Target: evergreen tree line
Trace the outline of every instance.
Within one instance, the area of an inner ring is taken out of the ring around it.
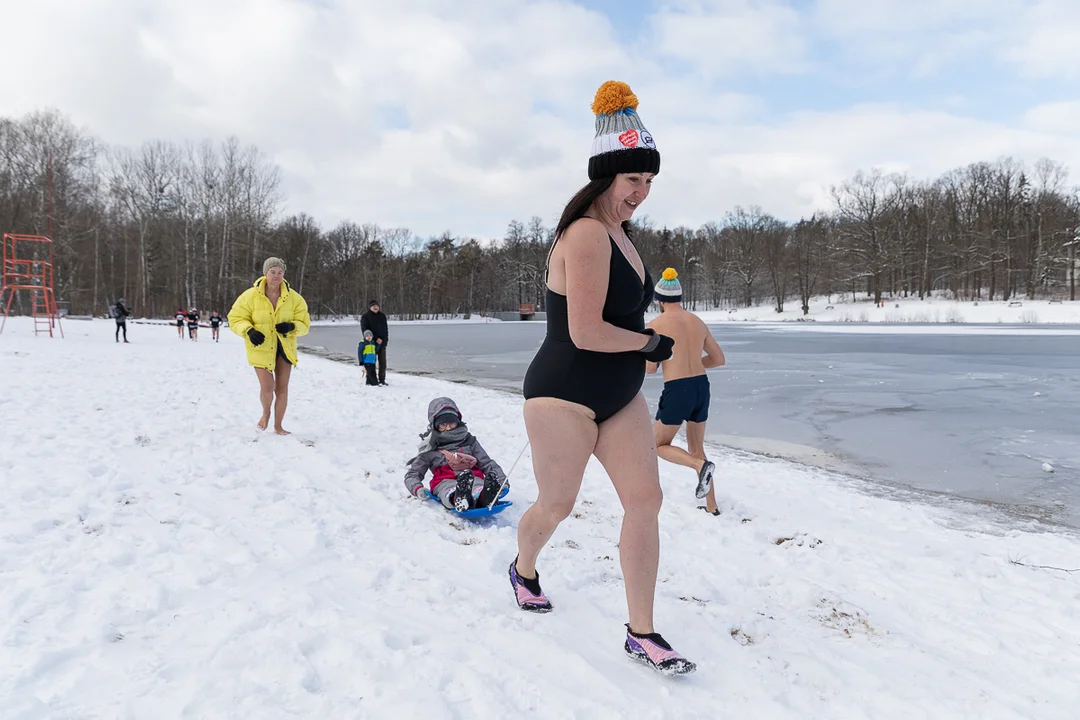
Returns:
[[[378,298],[388,313],[408,318],[446,314],[512,311],[525,302],[544,310],[544,264],[554,231],[539,218],[512,223],[496,242],[448,234],[422,240],[407,229],[347,221],[327,230],[306,212],[283,216],[280,171],[259,149],[231,138],[219,144],[153,141],[136,148],[106,146],[58,112],[48,110],[15,119],[0,118],[0,232],[46,235],[54,238],[57,298],[70,304],[71,314],[103,314],[116,297],[125,297],[137,316],[168,317],[180,306],[226,311],[235,297],[261,274],[262,259],[273,254],[287,260],[289,278],[317,315],[361,313],[370,298]],[[645,217],[635,222],[634,243],[655,275],[669,265],[679,270],[686,302],[695,309],[743,306],[769,301],[780,311],[790,302],[806,311],[810,296],[848,294],[875,300],[944,291],[959,299],[1075,298],[1080,222],[1080,201],[1063,165],[1045,158],[1029,167],[1010,158],[957,168],[930,182],[878,171],[861,172],[833,189],[831,209],[790,224],[756,207],[736,207],[699,228],[658,226]],[[19,297],[22,312],[28,311],[28,298]]]

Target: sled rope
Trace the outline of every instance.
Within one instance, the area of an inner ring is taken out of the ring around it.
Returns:
[[[523,456],[525,451],[529,446],[528,440],[520,452],[513,464],[500,485],[499,489],[495,494],[493,499],[489,502],[488,509],[490,510],[498,499],[503,489],[508,482],[510,477],[513,473],[518,463]]]

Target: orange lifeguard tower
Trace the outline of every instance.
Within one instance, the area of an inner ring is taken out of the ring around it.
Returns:
[[[35,335],[46,332],[51,338],[55,327],[63,338],[54,290],[54,260],[52,240],[48,237],[7,233],[3,235],[3,261],[0,279],[0,302],[4,307],[4,317],[0,324],[2,333],[16,290],[29,290],[31,294],[31,305]]]

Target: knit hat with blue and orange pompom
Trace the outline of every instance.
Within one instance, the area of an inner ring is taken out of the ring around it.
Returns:
[[[589,180],[611,177],[621,173],[659,172],[660,158],[653,137],[646,129],[637,113],[638,99],[625,82],[607,81],[597,90],[592,106],[595,116],[596,134],[593,143],[589,166]]]

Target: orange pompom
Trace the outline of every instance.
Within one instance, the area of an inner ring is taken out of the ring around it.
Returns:
[[[597,91],[591,109],[596,116],[605,115],[629,108],[636,110],[638,106],[638,99],[627,83],[616,81],[606,81]]]

